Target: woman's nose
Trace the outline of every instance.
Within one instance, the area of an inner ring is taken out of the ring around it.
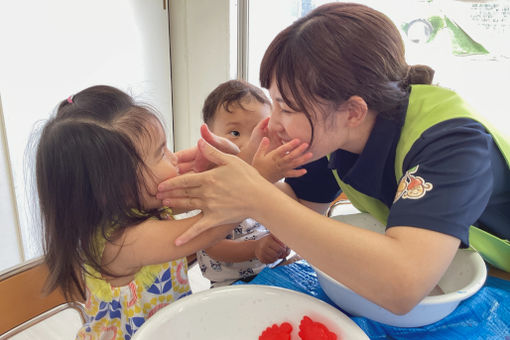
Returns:
[[[272,115],[269,121],[268,126],[269,131],[273,132],[277,132],[282,130],[282,127],[278,119],[278,118],[273,115]]]

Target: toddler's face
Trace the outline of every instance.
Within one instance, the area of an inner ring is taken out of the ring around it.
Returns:
[[[261,103],[254,99],[251,98],[241,101],[242,106],[237,103],[233,103],[229,108],[230,112],[226,111],[223,105],[220,105],[215,114],[213,121],[209,126],[209,129],[216,135],[227,138],[235,144],[241,149],[247,144],[250,138],[252,131],[259,122],[270,115],[271,109],[269,105]]]
[[[177,158],[174,153],[169,150],[167,146],[166,137],[162,127],[158,124],[152,124],[148,127],[151,134],[151,138],[143,138],[141,149],[141,153],[144,162],[147,168],[143,170],[143,182],[140,180],[140,191],[142,194],[142,200],[143,208],[148,210],[158,208],[162,206],[162,202],[156,198],[157,188],[158,184],[167,179],[178,175]]]

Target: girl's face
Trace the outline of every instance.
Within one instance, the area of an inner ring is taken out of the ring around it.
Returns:
[[[303,112],[297,112],[293,110],[285,103],[277,86],[274,80],[269,88],[269,92],[273,102],[273,109],[269,124],[269,129],[272,135],[276,135],[279,140],[283,144],[297,138],[302,142],[311,143],[308,151],[312,152],[313,156],[310,162],[321,158],[339,148],[340,138],[341,134],[337,128],[328,127],[322,117],[322,110],[318,110],[318,118],[314,125],[314,132],[313,141],[311,140],[312,136],[312,128],[310,123],[306,116]],[[327,121],[336,126],[335,122],[331,122]]]
[[[157,188],[158,184],[167,179],[178,175],[177,158],[174,153],[169,150],[167,146],[165,132],[160,124],[152,124],[147,128],[151,133],[151,138],[142,138],[141,154],[146,167],[143,171],[143,181],[140,182],[140,191],[142,195],[142,202],[143,208],[147,210],[159,208],[162,206],[162,202],[156,198]]]

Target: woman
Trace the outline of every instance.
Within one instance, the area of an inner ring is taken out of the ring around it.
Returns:
[[[434,288],[451,262],[458,248],[469,246],[471,224],[503,239],[510,239],[510,171],[506,159],[510,159],[510,144],[475,114],[454,92],[430,85],[434,71],[425,66],[408,66],[404,57],[404,46],[398,30],[385,15],[363,5],[346,3],[333,3],[319,7],[281,32],[270,45],[262,61],[260,75],[261,85],[269,90],[274,105],[269,128],[281,143],[297,138],[310,144],[309,150],[313,155],[312,162],[306,165],[307,175],[276,184],[281,190],[261,178],[254,169],[232,156],[221,153],[203,140],[199,142],[200,155],[217,164],[217,168],[201,173],[181,176],[162,183],[159,188],[161,197],[171,206],[203,209],[205,217],[182,237],[181,242],[210,227],[251,217],[261,222],[276,236],[310,262],[359,294],[396,314],[407,313]],[[330,219],[322,215],[341,190],[359,210],[368,212],[386,224],[386,233],[382,235]],[[510,263],[495,263],[510,271]]]

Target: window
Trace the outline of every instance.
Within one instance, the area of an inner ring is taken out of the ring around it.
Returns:
[[[49,117],[58,102],[78,91],[92,85],[101,84],[116,86],[134,95],[140,100],[153,104],[165,118],[171,132],[171,106],[170,63],[167,13],[161,1],[144,1],[130,0],[71,2],[65,0],[27,1],[6,0],[0,2],[0,39],[2,46],[0,57],[0,92],[1,96],[0,117],[0,199],[0,212],[2,217],[0,245],[0,271],[6,268],[41,254],[41,231],[33,222],[37,200],[31,187],[27,186],[27,177],[32,175],[34,164],[25,163],[25,151],[36,123]]]
[[[400,30],[404,40],[408,64],[427,64],[436,70],[434,83],[455,90],[481,114],[498,126],[503,133],[510,134],[510,124],[504,124],[504,119],[508,112],[506,101],[510,76],[510,0],[478,1],[403,0],[395,1],[362,0],[357,2],[362,3],[381,11],[391,18]],[[259,85],[259,66],[265,50],[277,33],[297,19],[316,7],[330,1],[314,0],[257,0],[249,2],[249,32],[248,81]]]

